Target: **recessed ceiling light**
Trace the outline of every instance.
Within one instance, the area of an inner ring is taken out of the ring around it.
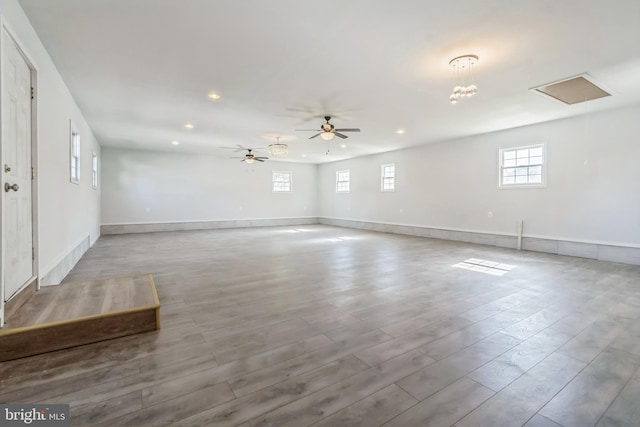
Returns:
[[[193,129],[194,127],[195,126],[191,123],[189,122],[185,124],[184,127],[188,129]]]
[[[178,145],[180,144],[179,141],[175,140],[174,140],[170,143],[173,145]]]
[[[340,146],[341,148],[345,148],[348,146],[345,144],[341,144]]]
[[[405,130],[403,129],[399,129],[395,132],[398,134],[404,134],[405,132]]]
[[[210,92],[208,95],[209,98],[213,100],[217,100],[220,99],[220,95],[214,92]]]

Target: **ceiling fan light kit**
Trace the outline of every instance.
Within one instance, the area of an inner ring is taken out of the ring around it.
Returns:
[[[308,138],[311,139],[315,138],[319,136],[326,141],[331,141],[336,135],[340,138],[345,139],[349,137],[341,132],[360,132],[360,128],[341,128],[339,129],[335,128],[333,124],[329,123],[331,116],[327,116],[323,116],[327,123],[322,124],[319,130],[311,129],[296,129],[296,131],[302,131],[319,132],[314,135]]]
[[[243,157],[230,157],[233,159],[242,159],[241,162],[246,162],[244,163],[251,164],[255,162],[255,161],[262,162],[269,159],[268,157],[259,156],[255,156],[252,152],[252,151],[254,149],[246,148],[239,146],[241,150],[245,150],[247,150],[247,154]],[[231,148],[233,147],[229,147],[227,148]],[[236,151],[240,151],[240,150],[236,150]]]
[[[473,70],[477,64],[479,59],[477,55],[468,54],[454,58],[448,63],[453,72],[454,82],[452,93],[449,98],[450,104],[456,104],[460,98],[470,97],[476,94],[478,89],[473,80]]]

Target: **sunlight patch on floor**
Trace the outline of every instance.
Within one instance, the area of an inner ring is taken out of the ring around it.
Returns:
[[[517,266],[491,261],[473,258],[471,258],[464,261],[454,265],[452,267],[460,268],[492,275],[497,276],[501,276],[505,274]]]

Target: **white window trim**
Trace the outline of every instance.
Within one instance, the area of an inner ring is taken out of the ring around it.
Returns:
[[[292,178],[292,172],[290,171],[272,171],[272,193],[282,194],[286,194],[291,193],[293,189]],[[286,191],[282,190],[275,190],[274,184],[277,182],[273,179],[275,174],[287,174],[289,177],[289,190]]]
[[[392,164],[385,164],[381,165],[381,191],[384,192],[395,192],[396,188],[396,174],[395,163],[390,163]],[[394,171],[393,180],[393,188],[391,189],[385,189],[384,186],[384,182],[385,178],[384,174],[385,168],[390,166],[393,166]]]
[[[96,152],[92,152],[92,188],[97,190],[98,186],[99,177],[98,174],[98,157]]]
[[[545,142],[541,143],[532,144],[524,146],[508,147],[498,149],[498,156],[497,179],[498,189],[503,190],[514,189],[547,188],[547,171],[548,167],[547,152],[547,146]],[[542,147],[542,183],[512,184],[502,184],[502,168],[503,152],[524,149],[539,148],[537,147]]]
[[[80,184],[81,174],[81,157],[82,155],[80,133],[77,130],[72,121],[70,121],[69,146],[69,164],[70,182],[76,184]],[[77,159],[74,153],[74,148],[76,140],[77,136],[78,154]],[[76,161],[76,168],[77,176],[74,176],[73,163],[74,165],[74,157]]]
[[[349,169],[345,170],[336,171],[336,193],[342,194],[349,193],[351,188],[350,181],[350,170]],[[341,182],[348,182],[349,184],[349,190],[339,190],[339,183]],[[349,177],[349,181],[339,181],[338,178],[340,173],[347,173]]]

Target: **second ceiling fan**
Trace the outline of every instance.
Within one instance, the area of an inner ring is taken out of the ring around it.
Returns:
[[[233,159],[242,159],[241,162],[244,162],[250,164],[254,163],[254,161],[263,162],[268,159],[270,159],[268,157],[260,156],[256,156],[252,153],[252,149],[246,148],[239,146],[241,150],[245,150],[249,151],[246,153],[244,157],[230,157]],[[240,150],[236,150],[236,151],[240,151]]]
[[[334,136],[344,139],[349,137],[341,132],[360,132],[360,128],[335,128],[333,124],[330,123],[331,117],[327,115],[323,118],[326,120],[326,123],[322,124],[319,130],[317,129],[296,129],[296,131],[304,131],[319,132],[309,138],[310,140],[319,136],[323,139],[328,141],[334,138]]]

